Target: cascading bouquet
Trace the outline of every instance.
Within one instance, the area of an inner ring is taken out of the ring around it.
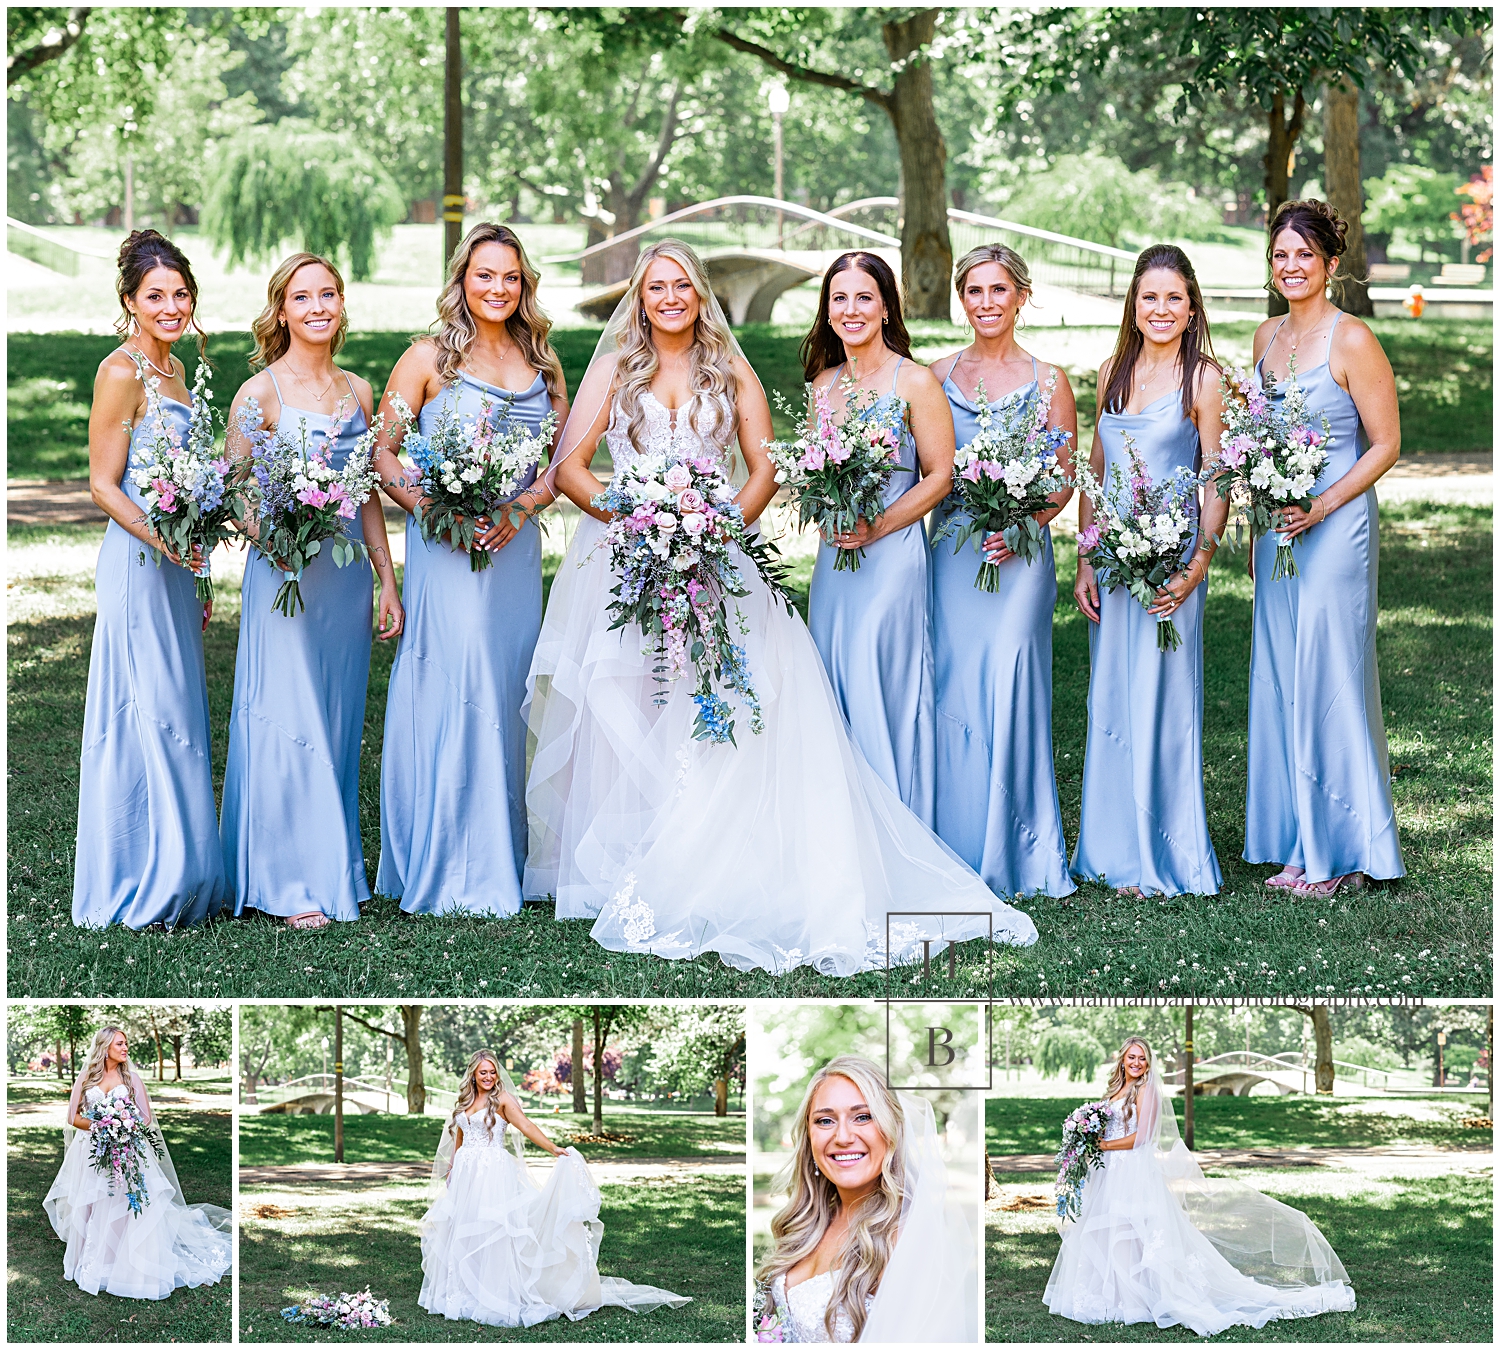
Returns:
[[[336,1295],[318,1295],[306,1302],[283,1308],[280,1314],[287,1323],[317,1325],[342,1330],[355,1330],[381,1328],[393,1325],[388,1299],[377,1300],[367,1285],[366,1290],[354,1293],[342,1292]]]
[[[162,1157],[162,1147],[151,1133],[143,1115],[129,1093],[105,1093],[95,1086],[87,1091],[83,1115],[92,1122],[88,1138],[90,1165],[108,1177],[107,1193],[112,1197],[122,1188],[132,1215],[139,1216],[149,1202],[145,1181],[145,1166],[151,1154]]]
[[[299,585],[303,572],[330,539],[333,563],[341,568],[369,555],[364,542],[345,536],[345,527],[379,485],[372,463],[373,446],[383,426],[382,416],[355,442],[342,469],[335,469],[329,459],[333,442],[358,405],[348,398],[340,401],[327,435],[316,445],[304,419],[299,419],[296,433],[261,428],[262,414],[256,400],[250,397],[240,411],[240,429],[251,447],[251,466],[257,486],[258,530],[252,544],[272,565],[287,574],[273,601],[273,608],[289,617],[305,607]]]
[[[1055,1183],[1057,1215],[1059,1219],[1076,1219],[1080,1213],[1083,1187],[1090,1171],[1103,1166],[1103,1151],[1101,1147],[1109,1117],[1109,1103],[1097,1101],[1078,1107],[1066,1117],[1063,1125],[1062,1146],[1055,1159],[1058,1170]]]
[[[138,439],[130,454],[130,478],[145,502],[147,524],[195,575],[198,599],[206,603],[213,597],[209,558],[217,544],[236,535],[235,521],[242,517],[246,505],[233,460],[216,448],[206,362],[199,363],[191,392],[191,414],[185,438],[162,414],[159,376],[146,377],[144,363],[135,361],[146,392],[146,434]],[[155,552],[158,567],[162,555]]]
[[[1233,368],[1221,375],[1224,427],[1218,461],[1208,470],[1216,479],[1220,498],[1229,498],[1238,487],[1253,540],[1278,527],[1283,509],[1293,505],[1309,511],[1316,482],[1329,460],[1328,448],[1334,441],[1326,414],[1317,413],[1322,429],[1315,428],[1304,391],[1296,379],[1295,356],[1290,360],[1282,405],[1279,410],[1253,375]],[[1301,537],[1278,543],[1271,580],[1299,575],[1292,550]]]
[[[788,487],[797,504],[801,526],[814,523],[826,539],[854,530],[862,517],[873,525],[885,511],[884,492],[894,472],[913,472],[899,464],[900,436],[908,405],[896,398],[881,410],[882,396],[872,391],[860,395],[850,374],[838,381],[847,398],[843,412],[835,417],[829,402],[829,391],[806,385],[806,405],[801,417],[802,430],[794,441],[768,441],[763,444],[775,465],[775,481]],[[858,570],[864,549],[837,549],[834,570]],[[783,412],[797,417],[797,411],[778,394],[777,403]]]
[[[478,518],[491,516],[514,495],[550,445],[557,421],[555,412],[549,412],[534,433],[509,416],[514,400],[507,399],[494,406],[486,395],[475,418],[464,420],[451,402],[442,407],[431,434],[421,435],[409,405],[398,395],[393,395],[392,405],[405,430],[402,446],[416,467],[406,475],[406,484],[423,494],[416,518],[424,540],[447,536],[453,547],[467,551],[473,573],[492,566],[490,551],[474,547]],[[512,511],[518,528],[523,513],[517,508]]]
[[[953,536],[955,554],[971,537],[982,557],[984,539],[1000,532],[1009,550],[1030,565],[1042,554],[1043,528],[1034,518],[1037,513],[1051,509],[1050,495],[1069,487],[1063,467],[1072,433],[1048,426],[1051,401],[1057,378],[1055,372],[1039,395],[1019,416],[997,417],[980,384],[978,391],[978,432],[969,443],[957,451],[950,510],[934,534],[932,544]],[[973,585],[991,593],[999,590],[1000,568],[986,559],[981,562]]]
[[[692,672],[696,677],[694,739],[734,743],[734,711],[715,686],[736,694],[749,710],[752,732],[759,734],[764,728],[744,649],[732,635],[727,600],[749,594],[733,549],[738,548],[790,612],[779,555],[771,543],[749,535],[726,472],[714,457],[643,455],[616,472],[605,492],[593,498],[595,507],[614,513],[597,547],[607,549],[618,582],[611,590],[609,631],[634,623],[644,635],[659,689],[654,702],[665,705],[668,684]],[[749,629],[736,606],[735,617],[741,636]]]
[[[787,1328],[783,1324],[768,1283],[757,1285],[755,1292],[753,1322],[756,1343],[767,1344],[787,1343],[790,1339]]]
[[[1093,476],[1088,459],[1081,452],[1074,457],[1077,485],[1093,506],[1093,522],[1077,536],[1079,556],[1094,567],[1101,589],[1113,590],[1122,584],[1147,610],[1154,603],[1157,591],[1180,568],[1197,526],[1197,477],[1190,469],[1178,468],[1163,484],[1154,484],[1129,434],[1122,437],[1131,468],[1128,484],[1118,462],[1111,465],[1108,488]],[[1181,645],[1181,636],[1171,618],[1157,618],[1157,646],[1161,652],[1174,651]]]

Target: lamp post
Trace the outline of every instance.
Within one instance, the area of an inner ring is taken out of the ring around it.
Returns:
[[[328,1072],[327,1067],[329,1044],[330,1046],[329,1038],[325,1035],[322,1039],[323,1062],[323,1066],[321,1078],[323,1091],[328,1091]]]
[[[1008,1083],[1011,1063],[1011,1037],[1014,1026],[1014,1019],[1002,1019],[1001,1026],[1005,1035],[1005,1079]]]
[[[1441,1089],[1445,1084],[1445,1072],[1443,1064],[1443,1049],[1447,1041],[1447,1035],[1445,1031],[1439,1030],[1436,1038],[1437,1050],[1436,1069],[1436,1085]]]
[[[1194,1147],[1194,1092],[1193,1071],[1194,1057],[1193,1022],[1194,1008],[1189,1004],[1185,1009],[1184,1065],[1184,1084],[1185,1090],[1183,1139],[1186,1147],[1191,1151]]]
[[[336,1163],[343,1164],[343,1124],[344,1106],[343,1083],[342,1030],[342,1005],[335,1005],[335,1130],[334,1135]]]
[[[789,108],[789,92],[783,84],[771,84],[767,92],[768,105],[773,117],[774,153],[774,195],[778,202],[784,199],[783,117]],[[778,247],[783,246],[783,213],[777,209]]]

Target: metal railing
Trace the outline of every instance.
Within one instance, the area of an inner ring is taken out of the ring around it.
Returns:
[[[329,1072],[307,1075],[269,1086],[257,1086],[255,1103],[262,1106],[277,1104],[300,1096],[332,1094],[335,1087],[335,1075]],[[346,1075],[343,1080],[345,1093],[358,1092],[367,1095],[384,1097],[397,1103],[400,1110],[405,1111],[407,1080],[392,1079],[389,1085]],[[428,1084],[424,1089],[430,1103],[451,1105],[457,1098],[457,1091]]]
[[[1272,1055],[1237,1050],[1194,1061],[1195,1078],[1201,1070],[1211,1072],[1216,1069],[1243,1068],[1269,1077],[1274,1074],[1299,1074],[1309,1086],[1315,1082],[1316,1065],[1296,1050]],[[1367,1090],[1389,1094],[1435,1093],[1460,1089],[1425,1086],[1419,1081],[1420,1075],[1412,1070],[1386,1070],[1334,1059],[1335,1077],[1347,1083],[1358,1080]],[[1183,1071],[1178,1069],[1166,1077],[1175,1084],[1182,1085]]]
[[[112,260],[107,254],[66,244],[37,228],[7,216],[7,246],[9,251],[64,275],[77,276],[92,264],[111,265]]]

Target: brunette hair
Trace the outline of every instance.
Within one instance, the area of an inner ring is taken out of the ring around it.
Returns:
[[[118,269],[116,287],[122,313],[114,326],[123,343],[131,334],[133,318],[126,303],[127,296],[133,298],[140,289],[148,273],[157,266],[176,271],[182,278],[191,298],[192,310],[189,320],[199,351],[200,359],[206,359],[205,348],[206,334],[197,322],[198,286],[187,257],[178,246],[154,229],[133,231],[122,244],[117,257]]]
[[[266,306],[252,324],[252,335],[256,344],[249,363],[253,370],[263,369],[285,354],[290,348],[290,338],[286,328],[280,321],[280,316],[291,281],[298,270],[308,265],[321,265],[331,273],[341,300],[345,293],[344,281],[338,269],[329,258],[309,252],[297,252],[285,259],[275,270],[268,281]],[[344,343],[349,327],[348,311],[344,308],[331,343],[330,356],[336,356]]]
[[[1275,239],[1283,230],[1292,229],[1327,263],[1342,257],[1348,246],[1349,226],[1329,203],[1315,198],[1284,202],[1276,213],[1269,228],[1266,248],[1267,274],[1266,290],[1277,293],[1270,271]],[[1328,286],[1336,292],[1350,277],[1341,270],[1331,270],[1328,279]]]
[[[482,222],[469,231],[453,255],[446,284],[437,302],[438,319],[433,324],[437,374],[446,385],[457,377],[478,332],[465,296],[465,279],[474,251],[485,243],[498,243],[516,251],[522,276],[520,300],[514,313],[507,318],[504,325],[530,366],[541,373],[549,395],[556,397],[563,393],[563,370],[548,338],[552,324],[537,304],[539,274],[531,264],[519,237],[506,225]]]
[[[954,288],[957,295],[962,299],[967,276],[975,267],[987,263],[996,263],[1006,271],[1015,287],[1030,294],[1033,287],[1028,265],[1020,254],[1004,244],[991,243],[977,246],[962,255],[955,266]]]
[[[886,346],[901,356],[911,358],[911,341],[902,317],[900,290],[894,271],[887,262],[874,252],[852,251],[839,255],[825,272],[820,294],[818,312],[812,328],[803,340],[799,352],[806,380],[810,382],[819,374],[843,363],[846,358],[843,344],[828,319],[829,298],[834,277],[846,269],[858,268],[873,277],[888,313],[882,334]]]
[[[1158,244],[1147,247],[1138,257],[1126,297],[1121,326],[1110,362],[1109,378],[1097,401],[1101,412],[1122,413],[1128,401],[1135,364],[1144,346],[1144,339],[1136,323],[1135,310],[1142,279],[1147,271],[1157,268],[1173,271],[1182,278],[1188,292],[1191,314],[1179,348],[1183,415],[1191,415],[1199,366],[1207,364],[1217,371],[1219,367],[1213,353],[1208,319],[1195,271],[1185,252],[1174,244]]]

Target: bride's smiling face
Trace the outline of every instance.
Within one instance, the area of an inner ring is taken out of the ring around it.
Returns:
[[[641,302],[650,327],[664,333],[675,334],[690,331],[698,318],[700,301],[692,281],[681,265],[667,257],[658,257],[648,267],[641,286]]]
[[[1123,1066],[1128,1080],[1133,1082],[1145,1075],[1149,1068],[1149,1058],[1144,1049],[1138,1044],[1132,1044],[1127,1049],[1123,1058]]]
[[[851,1080],[840,1076],[832,1076],[821,1084],[814,1096],[808,1116],[808,1134],[814,1162],[819,1171],[833,1183],[841,1193],[870,1191],[878,1184],[889,1145],[861,1091]]]
[[[475,1068],[475,1082],[480,1091],[487,1094],[493,1090],[498,1080],[498,1070],[495,1064],[486,1059],[481,1061]]]
[[[113,1064],[122,1064],[128,1060],[128,1043],[125,1035],[118,1031],[109,1044],[106,1056],[106,1068]]]

